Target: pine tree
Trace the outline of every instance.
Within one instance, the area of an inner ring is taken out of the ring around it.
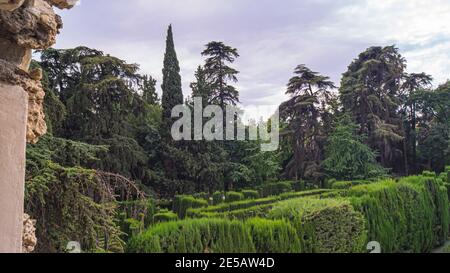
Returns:
[[[158,95],[156,91],[156,83],[157,81],[151,76],[146,75],[142,77],[142,84],[141,88],[142,92],[142,97],[144,101],[148,104],[153,105],[158,104],[159,100]]]
[[[323,114],[326,112],[324,108],[332,96],[330,90],[335,88],[334,83],[329,80],[329,78],[311,70],[304,65],[299,65],[295,70],[295,76],[290,79],[286,94],[292,97],[280,106],[280,112],[282,120],[288,124],[287,128],[282,133],[289,142],[292,148],[292,155],[285,168],[285,176],[289,178],[300,179],[309,179],[318,180],[323,176],[320,172],[320,163],[322,159],[324,130],[321,121],[324,121]]]
[[[237,75],[239,72],[235,69],[227,65],[227,63],[233,63],[239,55],[236,48],[228,46],[221,42],[212,41],[206,45],[206,49],[202,52],[202,56],[207,56],[205,64],[205,72],[211,85],[211,94],[210,103],[212,103],[220,106],[224,109],[226,105],[235,105],[239,100],[239,94],[235,87],[228,84],[228,81],[237,82]]]
[[[164,61],[163,75],[162,92],[163,123],[162,128],[162,135],[167,137],[170,133],[171,128],[174,121],[171,117],[171,112],[173,108],[178,105],[183,104],[183,97],[179,63],[177,57],[175,49],[173,37],[172,26],[170,25],[168,29],[166,44],[166,49]]]

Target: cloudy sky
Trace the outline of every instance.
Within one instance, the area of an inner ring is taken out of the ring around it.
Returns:
[[[245,105],[276,105],[283,101],[285,87],[296,65],[303,64],[330,77],[338,85],[342,74],[354,58],[369,46],[396,44],[408,61],[408,72],[425,72],[434,75],[436,85],[450,78],[450,1],[446,0],[82,0],[80,5],[69,11],[60,11],[65,25],[58,39],[57,48],[69,48],[81,45],[93,47],[131,62],[141,64],[142,73],[150,74],[160,81],[167,25],[173,23],[177,53],[181,67],[185,95],[190,93],[189,86],[196,68],[203,60],[200,54],[206,43],[213,40],[222,41],[238,49],[241,56],[235,65],[240,72],[238,87],[241,93],[241,102]]]

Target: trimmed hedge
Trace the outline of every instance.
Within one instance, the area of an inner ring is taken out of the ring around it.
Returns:
[[[258,218],[249,219],[245,224],[249,227],[255,248],[257,253],[301,253],[301,246],[295,228],[288,222],[281,220],[270,220]]]
[[[173,203],[173,209],[172,209],[179,217],[181,219],[185,218],[187,210],[191,208],[198,208],[207,207],[209,202],[205,201],[207,200],[194,198],[193,196],[187,196],[181,195],[175,197]]]
[[[187,215],[194,218],[210,217],[226,217],[242,219],[258,216],[264,216],[264,213],[268,211],[276,203],[280,201],[309,196],[318,196],[327,193],[337,191],[326,189],[316,190],[292,193],[287,193],[277,196],[251,200],[246,200],[237,202],[220,204],[221,205],[206,207],[208,208],[190,209],[188,210]]]
[[[130,241],[128,245],[128,252],[135,253],[254,253],[255,249],[249,229],[245,226],[243,222],[220,219],[189,219],[181,221],[165,223],[161,223],[134,237]]]
[[[303,253],[355,253],[362,252],[367,242],[367,232],[365,226],[365,220],[362,214],[356,211],[348,201],[329,199],[319,200],[321,199],[302,198],[280,202],[269,212],[269,217],[273,219],[288,219],[296,229]]]
[[[226,192],[225,196],[225,200],[228,204],[229,203],[240,201],[245,199],[244,194],[237,192],[229,191],[231,192]]]
[[[442,243],[448,238],[449,226],[449,204],[446,189],[437,182],[435,178],[420,176],[402,178],[399,182],[388,180],[372,184],[353,187],[349,191],[350,200],[355,208],[364,214],[367,221],[367,226],[369,233],[369,240],[380,242],[383,252],[387,253],[406,252],[428,252],[434,247]]]
[[[261,193],[263,197],[273,196],[280,195],[280,194],[293,191],[293,190],[292,186],[290,182],[279,182],[275,183],[272,183],[261,186]]]
[[[245,199],[248,200],[256,199],[260,198],[260,195],[258,191],[254,190],[243,190],[242,193],[243,194]]]
[[[334,189],[342,189],[340,190],[346,189],[350,189],[350,188],[355,186],[369,184],[373,183],[372,181],[368,181],[363,180],[359,181],[340,181],[334,182],[331,184],[331,188]]]
[[[164,212],[160,212],[154,215],[154,222],[157,223],[166,222],[177,221],[178,219],[178,215],[171,211],[162,211]]]
[[[223,192],[220,192],[219,191],[215,192],[212,196],[213,201],[213,205],[218,205],[224,203],[224,196],[225,196]]]

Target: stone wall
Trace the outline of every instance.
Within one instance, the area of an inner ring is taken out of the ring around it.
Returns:
[[[32,49],[44,49],[53,45],[62,26],[62,19],[53,11],[53,6],[60,8],[72,8],[78,0],[0,0],[0,209],[0,252],[22,252],[22,237],[24,241],[23,250],[27,252],[33,250],[36,242],[34,235],[33,221],[27,215],[23,216],[23,207],[25,172],[25,154],[26,142],[35,143],[45,134],[47,129],[43,109],[43,102],[45,94],[41,84],[42,71],[29,71],[32,53]]]

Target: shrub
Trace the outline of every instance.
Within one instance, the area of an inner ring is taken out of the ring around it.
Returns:
[[[163,211],[154,215],[154,223],[169,222],[178,220],[178,215],[171,211]]]
[[[297,236],[295,228],[289,223],[283,220],[270,220],[258,218],[254,218],[249,220],[245,223],[249,228],[257,253],[300,253],[301,249],[300,242]]]
[[[362,252],[364,248],[367,238],[367,232],[365,228],[365,220],[362,214],[354,210],[349,202],[330,199],[323,199],[300,198],[282,202],[276,205],[269,213],[269,217],[273,219],[288,219],[296,229],[301,245],[302,252],[307,253],[349,253]]]
[[[225,195],[226,202],[229,203],[240,201],[245,199],[244,195],[242,193],[230,191],[231,192],[227,192]]]
[[[138,234],[144,230],[144,225],[142,222],[132,218],[128,218],[121,222],[121,230],[125,233],[123,238],[125,241],[134,236]]]
[[[132,253],[228,253],[252,253],[256,251],[248,228],[246,228],[243,222],[220,219],[188,219],[186,220],[159,224],[136,236],[131,239],[128,245],[128,251]]]
[[[214,193],[212,197],[213,199],[213,205],[218,205],[224,202],[224,194],[225,193],[221,192],[218,191]]]
[[[258,191],[254,190],[243,190],[242,193],[243,194],[245,199],[249,200],[254,199],[258,199],[260,196]]]
[[[248,215],[252,217],[262,215],[259,213],[256,214],[252,212],[255,208],[259,206],[272,205],[279,201],[302,197],[311,196],[318,196],[325,193],[333,192],[334,190],[323,189],[321,190],[316,190],[301,192],[293,193],[295,192],[280,194],[282,195],[269,197],[259,199],[238,201],[238,202],[220,204],[216,206],[212,206],[205,208],[193,209],[189,209],[187,213],[188,216],[197,218],[206,217],[213,217],[217,215],[222,215],[222,213],[226,213],[238,210],[247,210],[242,214],[237,212],[236,215],[241,215],[237,218],[243,219],[239,217],[243,216]],[[256,209],[261,212],[260,208]]]
[[[445,170],[445,171],[447,174],[447,183],[450,183],[450,166],[447,166]]]
[[[208,202],[206,200],[202,199],[197,199],[192,196],[186,196],[180,195],[182,196],[176,196],[173,202],[173,210],[179,217],[181,219],[185,218],[187,210],[190,208],[197,208],[206,207],[208,206]]]
[[[261,192],[264,197],[271,196],[279,195],[283,193],[290,192],[292,191],[292,185],[288,182],[280,182],[276,183],[272,183],[268,184],[262,186],[261,191]]]
[[[389,253],[396,252],[427,252],[447,239],[449,228],[449,208],[447,192],[434,178],[419,176],[404,178],[398,183],[392,180],[387,180],[382,182],[354,187],[349,190],[350,199],[355,208],[363,213],[368,221],[369,240],[381,242],[383,252]]]
[[[332,189],[350,189],[350,188],[355,186],[368,184],[373,183],[370,181],[362,180],[360,181],[339,181],[335,182],[331,185]]]
[[[427,171],[423,171],[422,176],[427,177],[435,178],[437,176],[436,173],[437,172]]]
[[[293,190],[293,191],[297,192],[304,191],[306,189],[306,185],[304,181],[290,181],[292,182],[288,182],[290,183]]]
[[[210,196],[209,193],[202,192],[200,193],[196,193],[192,195],[195,198],[200,199],[209,200]]]

